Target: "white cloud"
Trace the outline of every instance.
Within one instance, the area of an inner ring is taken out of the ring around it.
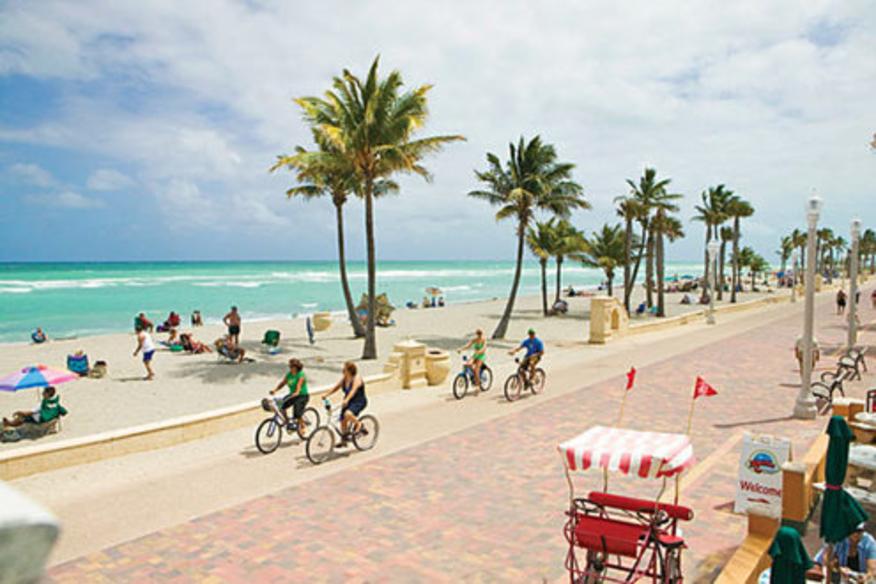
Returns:
[[[29,185],[40,187],[49,187],[57,183],[51,173],[36,164],[28,163],[15,163],[9,167],[9,172],[18,179]]]
[[[56,193],[27,195],[23,198],[27,203],[52,208],[79,209],[93,209],[105,207],[105,203],[101,200],[96,198],[87,197],[73,191],[66,190]]]
[[[86,186],[91,190],[102,191],[118,191],[133,185],[133,180],[126,175],[118,171],[111,169],[98,169],[87,178]]]
[[[802,201],[815,185],[825,194],[827,219],[844,225],[855,209],[868,208],[876,167],[867,146],[876,82],[876,12],[866,0],[775,1],[744,0],[731,3],[641,2],[612,5],[599,2],[561,1],[538,7],[526,1],[447,3],[373,1],[363,5],[332,1],[314,4],[213,1],[206,12],[200,4],[165,1],[137,4],[95,1],[47,3],[9,3],[0,8],[0,71],[69,83],[52,114],[30,127],[0,127],[0,140],[59,147],[93,154],[105,163],[122,162],[173,217],[183,217],[204,229],[215,229],[231,211],[253,226],[275,226],[289,217],[294,228],[304,229],[322,206],[282,201],[290,177],[269,177],[265,172],[276,154],[310,140],[290,97],[321,93],[344,66],[361,73],[375,54],[381,54],[384,68],[399,68],[409,85],[432,82],[430,133],[463,133],[470,139],[427,161],[437,182],[404,179],[402,196],[378,204],[378,219],[393,230],[383,238],[412,253],[433,248],[435,226],[425,218],[432,209],[453,218],[454,231],[467,234],[447,243],[441,254],[460,255],[474,249],[485,255],[507,255],[512,228],[492,223],[492,210],[463,196],[475,186],[471,169],[482,167],[486,150],[504,154],[509,140],[538,133],[557,146],[562,159],[573,160],[595,210],[577,217],[588,228],[614,220],[611,199],[625,192],[624,178],[637,176],[647,160],[687,195],[681,217],[689,219],[699,191],[720,181],[752,200],[758,212],[748,234],[753,243],[771,250],[778,234],[802,221]],[[673,247],[688,257],[698,257],[702,244],[699,225],[688,225],[689,238]]]

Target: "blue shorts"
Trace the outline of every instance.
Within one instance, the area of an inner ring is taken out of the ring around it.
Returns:
[[[349,405],[343,409],[345,410],[341,413],[343,418],[344,413],[348,411],[352,413],[354,416],[358,417],[362,411],[366,408],[367,404],[367,399],[357,399],[348,404]]]
[[[144,363],[149,362],[151,361],[154,355],[155,351],[156,350],[151,350],[153,351],[144,352],[143,355],[143,361]]]

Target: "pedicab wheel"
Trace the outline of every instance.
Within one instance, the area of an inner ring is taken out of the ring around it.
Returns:
[[[511,374],[506,381],[504,387],[504,394],[508,402],[516,401],[520,396],[520,377],[516,374]]]
[[[538,367],[534,372],[532,382],[530,388],[533,394],[537,394],[543,391],[546,380],[546,374],[544,370]]]
[[[455,378],[453,383],[452,390],[454,397],[458,400],[460,400],[466,395],[468,387],[468,382],[465,375],[460,373]]]
[[[488,392],[491,388],[493,381],[493,374],[487,365],[483,365],[481,369],[480,375],[481,379],[481,391]]]
[[[302,414],[301,419],[305,426],[306,431],[312,432],[320,426],[320,416],[318,411],[312,407],[307,407]],[[306,440],[306,436],[301,438]]]
[[[306,456],[313,464],[317,465],[329,459],[333,452],[335,444],[335,436],[332,430],[328,427],[319,427],[312,432],[307,439],[305,450]]]
[[[263,420],[257,428],[255,436],[255,443],[258,450],[264,454],[269,454],[275,451],[281,443],[282,437],[282,428],[276,422],[274,417]]]
[[[359,418],[360,426],[360,430],[353,434],[352,441],[357,450],[363,451],[371,449],[376,443],[379,433],[379,424],[376,418],[370,415],[366,415]]]
[[[680,584],[682,581],[682,574],[680,562],[680,551],[676,549],[674,550],[668,550],[663,564],[663,575],[662,582],[666,584]]]

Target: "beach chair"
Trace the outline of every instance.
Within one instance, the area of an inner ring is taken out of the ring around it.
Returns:
[[[67,369],[72,372],[80,376],[87,376],[89,372],[89,365],[88,356],[82,352],[67,356]]]
[[[276,330],[267,330],[264,334],[261,344],[264,345],[268,353],[273,355],[279,352],[280,332]]]

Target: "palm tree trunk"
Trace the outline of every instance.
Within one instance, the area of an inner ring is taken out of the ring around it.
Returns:
[[[736,291],[739,280],[739,273],[738,256],[739,250],[738,246],[740,233],[740,220],[738,216],[734,218],[734,224],[733,228],[734,232],[733,237],[733,245],[732,252],[733,256],[732,261],[731,294],[730,303],[736,303]]]
[[[495,330],[492,335],[492,339],[504,339],[509,325],[521,276],[524,249],[525,225],[521,222],[518,228],[518,240],[516,266],[512,288],[502,317]]]
[[[634,290],[634,289],[641,261],[645,253],[646,235],[648,228],[648,221],[646,220],[642,222],[642,234],[641,241],[629,285],[625,291],[627,298],[628,303]]]
[[[630,313],[630,296],[631,284],[630,280],[631,270],[631,253],[633,229],[631,217],[626,217],[625,228],[624,266],[624,306],[628,314]]]
[[[646,304],[648,308],[652,308],[653,304],[654,272],[654,236],[653,229],[649,229],[647,237],[646,254]]]
[[[557,271],[556,272],[556,284],[555,303],[560,300],[561,288],[561,274],[562,264],[564,259],[562,255],[558,255],[556,258]]]
[[[706,226],[706,238],[705,245],[706,249],[704,253],[704,270],[702,291],[701,298],[703,300],[705,299],[709,289],[709,261],[708,246],[711,240],[711,225],[707,223]]]
[[[613,296],[613,280],[614,276],[613,271],[606,273],[607,281],[608,294],[610,297]]]
[[[721,244],[719,258],[719,265],[717,282],[718,284],[717,300],[723,300],[724,275],[725,273],[725,264],[726,242],[722,239]]]
[[[664,265],[664,247],[663,234],[658,230],[656,233],[656,240],[655,244],[656,250],[657,291],[657,317],[665,317],[664,279],[665,266]]]
[[[336,218],[338,245],[338,252],[340,276],[341,283],[349,318],[356,338],[361,338],[365,336],[365,330],[357,316],[352,298],[347,275],[345,253],[344,230],[343,210],[341,205],[335,205],[336,209]]]
[[[541,283],[542,293],[543,315],[548,317],[547,289],[547,278],[546,274],[547,260],[546,258],[541,258],[539,259],[541,270]]]
[[[363,348],[362,359],[377,359],[376,335],[375,331],[376,319],[376,266],[373,213],[373,182],[371,178],[365,178],[365,193],[366,237],[367,269],[367,283],[368,311],[366,323],[365,340]]]

